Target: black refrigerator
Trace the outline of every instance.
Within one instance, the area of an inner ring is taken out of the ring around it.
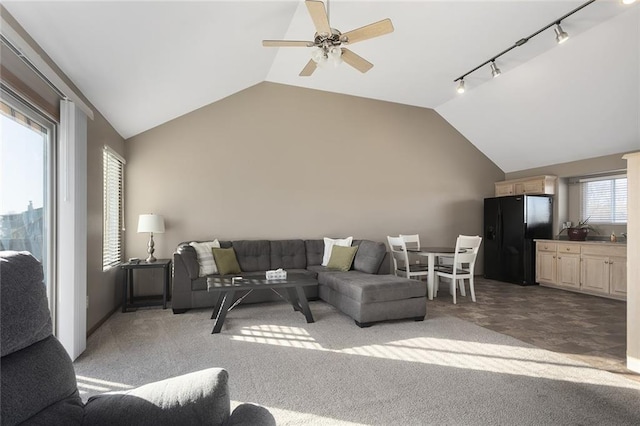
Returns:
[[[505,197],[485,198],[484,206],[484,277],[501,281],[522,285],[530,285],[535,284],[535,244],[533,239],[551,239],[553,235],[552,223],[553,203],[553,196],[537,195],[519,195]]]

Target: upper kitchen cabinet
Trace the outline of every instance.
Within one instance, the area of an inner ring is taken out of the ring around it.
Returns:
[[[541,176],[537,176],[503,181],[495,183],[495,196],[498,197],[503,196],[520,195],[555,194],[555,189],[557,176],[543,175]]]

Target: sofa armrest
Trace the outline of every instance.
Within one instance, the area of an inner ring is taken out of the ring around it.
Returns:
[[[83,424],[92,425],[134,424],[139,425],[174,425],[179,424],[222,425],[228,420],[230,413],[230,402],[228,386],[228,374],[226,370],[218,368],[212,368],[148,384],[131,390],[111,392],[91,397],[85,407],[85,413]]]
[[[234,409],[226,425],[224,426],[276,426],[276,422],[274,417],[265,407],[251,403],[242,403]]]

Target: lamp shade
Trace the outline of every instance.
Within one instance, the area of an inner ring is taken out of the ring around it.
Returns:
[[[138,232],[164,233],[165,229],[164,218],[161,216],[153,214],[140,214],[139,217],[137,233]]]

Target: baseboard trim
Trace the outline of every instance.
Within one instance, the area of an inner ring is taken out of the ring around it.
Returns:
[[[87,338],[96,331],[99,327],[105,323],[107,319],[117,311],[122,306],[118,305],[111,311],[105,316],[101,319],[92,327],[87,331]]]
[[[627,356],[627,368],[635,372],[640,373],[640,359]]]

